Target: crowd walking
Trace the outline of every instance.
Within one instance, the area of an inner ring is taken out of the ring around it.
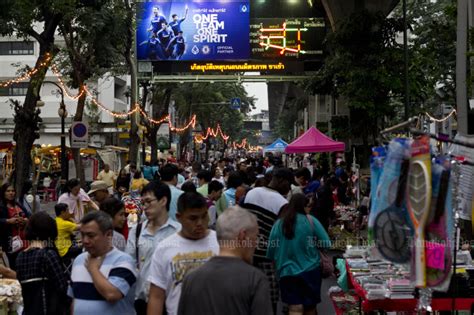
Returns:
[[[335,178],[318,179],[316,189],[309,170],[292,170],[275,161],[267,163],[262,159],[222,159],[210,163],[194,164],[191,168],[172,163],[165,163],[153,169],[140,169],[132,164],[118,172],[118,176],[106,165],[97,180],[92,183],[87,193],[76,179],[69,180],[55,207],[55,219],[45,212],[30,213],[17,202],[13,186],[6,184],[0,190],[0,222],[3,226],[2,250],[8,254],[10,268],[0,267],[2,276],[18,279],[22,285],[24,300],[24,314],[157,314],[278,314],[278,303],[283,303],[290,314],[316,314],[316,306],[321,300],[322,272],[320,250],[331,246],[325,224],[330,221],[332,208],[328,206],[326,191],[334,188]]]

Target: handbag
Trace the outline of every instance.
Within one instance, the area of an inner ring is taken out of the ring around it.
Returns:
[[[23,248],[23,242],[20,236],[13,236],[11,240],[11,249],[10,253],[15,253],[19,251]]]
[[[334,265],[333,265],[331,257],[323,250],[319,248],[320,259],[320,263],[321,271],[322,278],[328,278],[334,275]],[[312,229],[314,232],[314,224],[311,217],[307,214],[307,219],[308,219]]]

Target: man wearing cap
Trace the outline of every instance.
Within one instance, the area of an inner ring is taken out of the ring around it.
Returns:
[[[272,179],[267,187],[258,187],[251,190],[247,193],[242,207],[248,209],[256,215],[259,228],[259,241],[253,257],[253,262],[254,266],[262,270],[269,281],[273,309],[276,313],[276,307],[279,297],[279,292],[275,269],[272,261],[265,257],[268,245],[268,241],[271,230],[280,213],[288,203],[286,196],[290,190],[290,186],[293,180],[293,174],[288,168],[278,168],[273,171]]]
[[[100,203],[110,196],[108,188],[109,187],[107,183],[104,181],[98,180],[93,182],[92,181],[91,187],[88,193],[88,195],[92,197],[94,201],[97,205],[100,205]]]

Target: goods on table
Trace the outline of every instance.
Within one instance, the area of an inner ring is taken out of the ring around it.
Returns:
[[[15,312],[23,303],[20,284],[17,280],[9,279],[0,279],[0,315],[7,314],[10,312]]]

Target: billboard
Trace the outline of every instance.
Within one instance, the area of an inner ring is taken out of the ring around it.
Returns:
[[[163,1],[144,2],[138,3],[136,39],[137,45],[137,60],[166,61],[175,61],[179,60],[192,61],[223,60],[247,60],[250,56],[249,34],[250,30],[250,10],[249,1],[236,0],[222,1],[171,0]]]
[[[313,60],[321,58],[323,54],[323,41],[325,36],[326,30],[325,22],[323,18],[255,18],[251,20],[250,43],[251,41],[251,56],[255,59],[282,59]]]

